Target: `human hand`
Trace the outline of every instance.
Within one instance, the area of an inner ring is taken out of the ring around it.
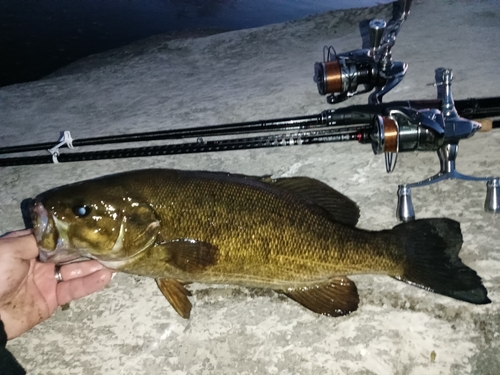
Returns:
[[[10,233],[0,239],[0,318],[4,323],[8,339],[15,338],[51,316],[58,306],[68,303],[73,300],[80,298],[102,289],[111,280],[112,272],[94,260],[64,265],[60,269],[63,281],[59,283],[55,277],[55,264],[38,262],[37,257],[39,252],[35,238],[30,230],[23,230]]]

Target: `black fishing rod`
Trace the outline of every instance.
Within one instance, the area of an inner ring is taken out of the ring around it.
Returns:
[[[375,115],[381,115],[390,107],[405,107],[417,109],[431,108],[440,109],[443,103],[439,100],[409,100],[407,101],[398,101],[373,105],[358,105],[332,110],[327,110],[315,115],[263,120],[179,129],[159,131],[76,139],[71,141],[73,147],[91,146],[109,144],[163,140],[183,139],[187,138],[230,135],[237,135],[276,131],[296,131],[324,127],[341,127],[351,125],[369,125]],[[459,100],[454,103],[458,113],[461,117],[469,119],[487,118],[500,115],[500,97]],[[56,146],[60,142],[47,142],[34,144],[0,147],[0,154],[19,153],[44,150],[48,150]],[[60,147],[69,147],[66,143]]]
[[[121,158],[142,157],[195,153],[242,150],[246,149],[259,148],[277,147],[297,145],[306,145],[330,142],[362,141],[368,138],[368,134],[360,131],[360,129],[351,129],[340,132],[333,130],[325,130],[276,135],[272,135],[235,139],[230,139],[209,141],[205,141],[200,138],[196,142],[155,146],[151,146],[88,152],[69,153],[65,153],[58,156],[58,162],[70,162]],[[0,166],[6,166],[40,164],[48,164],[54,162],[52,155],[36,156],[0,159]]]
[[[180,144],[139,147],[97,151],[59,154],[59,148],[55,159],[53,155],[45,155],[9,158],[0,158],[0,166],[43,164],[55,162],[73,162],[77,161],[167,155],[202,152],[210,152],[281,146],[286,145],[349,141],[356,140],[367,143],[370,133],[376,133],[375,117],[384,115],[392,108],[404,108],[416,110],[442,108],[442,100],[409,100],[369,105],[356,105],[333,110],[327,110],[315,115],[263,120],[192,128],[78,139],[71,141],[71,147],[93,146],[107,144],[161,140],[175,140],[191,138],[200,138],[196,142]],[[458,115],[468,119],[474,119],[500,115],[500,97],[460,100],[455,102]],[[52,149],[59,144],[47,142],[35,144],[4,147],[0,149],[0,154],[27,152]],[[203,137],[208,137],[272,132],[301,131],[306,133],[285,135],[278,134],[227,140],[214,140],[207,142],[202,141]],[[500,121],[493,121],[488,128],[500,127]],[[68,147],[68,143],[62,143],[60,147]]]
[[[341,127],[352,125],[356,125],[369,124],[372,118],[371,114],[360,111],[340,111],[328,110],[318,114],[314,115],[275,119],[262,120],[218,125],[150,132],[146,132],[130,134],[78,139],[72,141],[72,147],[133,142],[144,142],[148,141],[181,139],[202,137],[232,135],[277,131],[292,131],[309,130],[326,126],[331,127]],[[0,154],[15,153],[43,150],[47,150],[57,145],[58,141],[34,144],[4,147],[0,148]],[[62,147],[69,147],[65,143]]]

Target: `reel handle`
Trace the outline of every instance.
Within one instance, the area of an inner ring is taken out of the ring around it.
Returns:
[[[384,20],[380,19],[373,19],[369,24],[370,32],[369,36],[370,40],[370,48],[371,54],[373,57],[381,44],[382,38],[386,29],[387,24]]]

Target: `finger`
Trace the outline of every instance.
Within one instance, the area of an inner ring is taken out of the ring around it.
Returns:
[[[83,277],[61,282],[57,284],[57,299],[58,305],[62,305],[91,294],[104,288],[111,278],[112,272],[106,269],[102,269],[98,271]]]
[[[89,275],[105,268],[104,266],[97,261],[93,260],[84,261],[72,263],[65,265],[60,268],[61,275],[63,280],[66,281]]]
[[[39,253],[39,251],[36,240],[32,233],[28,232],[29,233],[19,236],[15,235],[11,236],[7,236],[0,239],[0,244],[1,252],[9,251],[14,257],[27,260],[33,259],[37,257]]]
[[[24,236],[30,234],[32,234],[32,229],[23,229],[25,230],[20,230],[9,232],[2,236],[4,238],[17,237]]]

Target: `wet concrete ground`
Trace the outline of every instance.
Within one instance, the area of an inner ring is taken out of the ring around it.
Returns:
[[[482,277],[492,303],[484,306],[472,305],[421,290],[384,276],[354,276],[362,300],[356,313],[337,319],[319,316],[273,292],[193,284],[193,310],[191,320],[182,320],[162,296],[152,279],[119,274],[104,291],[72,303],[69,310],[56,312],[53,317],[7,345],[30,373],[44,375],[63,373],[80,374],[320,374],[496,374],[500,372],[498,353],[500,349],[500,218],[482,211],[486,190],[484,183],[451,181],[412,191],[417,217],[449,217],[461,222],[464,241],[460,258]],[[361,45],[357,24],[364,19],[390,15],[389,7],[369,10],[329,13],[294,22],[191,39],[170,40],[154,39],[81,62],[43,81],[0,88],[0,106],[2,110],[2,143],[17,144],[55,140],[61,130],[71,130],[74,138],[318,113],[330,107],[318,93],[312,78],[314,62],[321,60],[323,45],[333,44],[338,51],[350,50]],[[373,230],[386,229],[398,224],[395,215],[397,184],[417,181],[436,173],[439,167],[436,154],[421,152],[401,155],[395,173],[385,174],[383,157],[372,154],[371,147],[357,142],[271,149],[2,168],[0,233],[24,227],[19,208],[21,201],[57,185],[125,170],[156,167],[224,171],[254,175],[295,176],[303,175],[317,178],[351,197],[361,207],[360,227]],[[415,1],[409,18],[404,25],[394,49],[394,58],[409,63],[407,77],[385,100],[435,98],[434,70],[440,66],[454,69],[453,87],[455,98],[499,96],[497,43],[500,32],[500,9],[490,1],[427,1]],[[457,164],[461,172],[477,175],[500,175],[500,132],[480,133],[462,142]],[[366,97],[356,97],[344,105],[366,103]]]

